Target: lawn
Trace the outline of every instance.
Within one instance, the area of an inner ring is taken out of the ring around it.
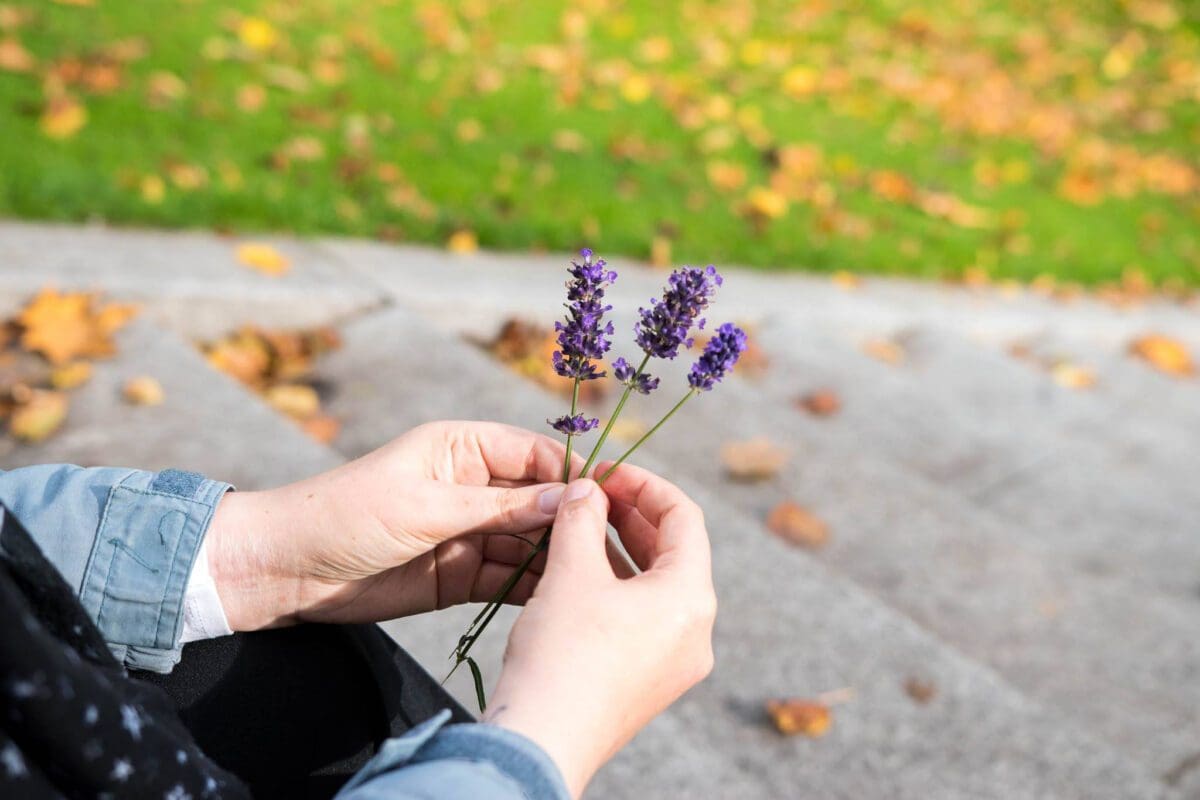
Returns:
[[[1146,278],[1165,287],[1200,285],[1200,4],[1177,0],[802,0],[493,1],[299,0],[280,2],[189,0],[0,0],[0,215],[239,231],[284,230],[511,249],[591,247],[665,263],[708,263],[951,277],[964,275],[1095,283]]]

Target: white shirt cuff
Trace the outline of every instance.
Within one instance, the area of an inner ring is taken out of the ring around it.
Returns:
[[[213,579],[210,573],[207,554],[207,540],[201,544],[195,559],[183,599],[183,623],[180,643],[216,638],[232,634]]]

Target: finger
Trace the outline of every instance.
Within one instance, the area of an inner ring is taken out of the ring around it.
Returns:
[[[470,594],[470,602],[485,602],[491,600],[502,588],[513,572],[513,566],[485,562],[480,568]],[[505,604],[523,605],[533,593],[537,586],[540,575],[528,571],[520,577],[505,600]]]
[[[484,535],[482,544],[484,559],[502,564],[515,565],[521,564],[544,536],[545,528],[514,535],[502,534]],[[532,561],[529,569],[539,573],[543,570],[547,554],[541,552]]]
[[[471,533],[522,533],[551,525],[564,489],[563,484],[539,484],[516,488],[453,485],[431,482],[419,519],[409,522],[410,531],[425,539],[436,542]]]
[[[565,446],[548,436],[513,426],[491,422],[463,422],[463,441],[477,452],[479,459],[485,464],[493,479],[516,481],[535,481],[543,483],[562,480]],[[579,466],[583,464],[582,460],[576,454],[572,459]]]
[[[616,530],[622,544],[636,565],[642,570],[649,569],[655,550],[658,533],[656,528],[648,523],[636,507],[610,497],[610,505],[609,522]]]
[[[613,502],[634,508],[655,533],[648,543],[645,536],[647,529],[641,528],[635,532],[642,534],[642,541],[630,543],[646,560],[648,570],[681,568],[699,574],[709,575],[711,568],[711,554],[702,511],[681,489],[649,471],[632,465],[621,464],[604,483],[604,491],[611,496]]]
[[[557,572],[574,576],[612,574],[606,556],[607,522],[607,497],[592,480],[580,479],[568,485],[557,515],[550,542],[546,573]]]

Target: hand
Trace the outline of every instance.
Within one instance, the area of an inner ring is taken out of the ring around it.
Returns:
[[[561,769],[571,792],[578,797],[595,771],[649,721],[710,672],[713,662],[711,640],[716,604],[711,577],[710,553],[701,509],[676,487],[644,470],[623,464],[600,488],[588,479],[570,483],[555,523],[542,578],[511,632],[504,667],[484,721],[519,732],[542,746]],[[615,574],[606,556],[606,513],[642,573],[624,580]]]
[[[233,630],[250,630],[304,621],[341,622],[377,621],[492,597],[553,519],[562,491],[563,445],[545,436],[501,424],[476,422],[440,422],[419,426],[370,454],[321,475],[270,491],[230,493],[221,501],[208,534],[208,561],[227,617]],[[523,603],[535,588],[544,558],[518,584],[508,602]]]

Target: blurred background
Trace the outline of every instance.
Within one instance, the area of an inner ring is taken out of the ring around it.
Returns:
[[[752,344],[733,378],[682,411],[635,459],[678,482],[706,508],[720,605],[714,675],[649,727],[596,778],[594,798],[1200,798],[1200,380],[1200,4],[1180,0],[729,1],[351,0],[0,0],[0,467],[49,462],[190,468],[253,490],[331,469],[432,418],[496,419],[541,430],[568,402],[549,361],[571,253],[589,246],[615,266],[613,356],[633,357],[632,323],[675,265],[716,263],[726,278],[709,320],[743,324]],[[437,675],[474,608],[388,623],[387,629]],[[611,455],[641,436],[677,398],[692,355],[660,367],[664,389],[628,409],[614,429]],[[506,625],[496,625],[477,649],[489,684],[498,675]],[[597,381],[583,400],[603,420],[616,398]],[[450,685],[470,705],[469,678]]]

